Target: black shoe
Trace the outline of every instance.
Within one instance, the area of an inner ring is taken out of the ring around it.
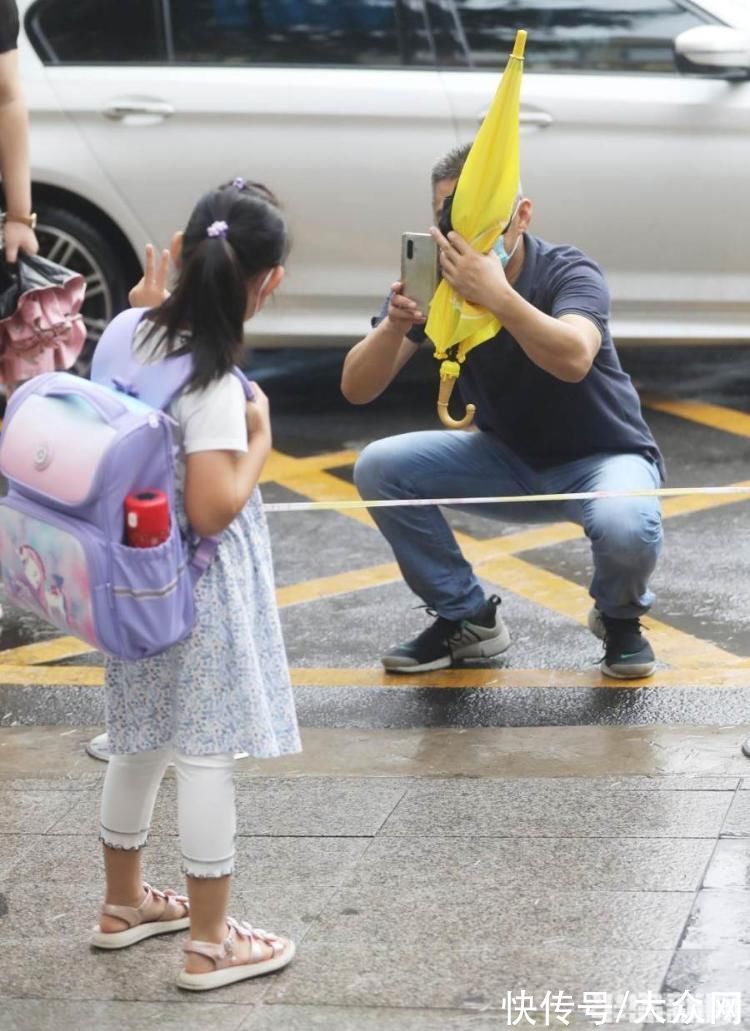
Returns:
[[[642,634],[639,618],[619,619],[609,617],[595,608],[589,613],[589,627],[596,636],[604,640],[605,654],[599,667],[605,675],[619,679],[634,679],[651,676],[655,669],[655,655],[649,642]]]
[[[491,596],[477,612],[467,619],[459,621],[453,621],[438,616],[433,624],[411,641],[396,647],[382,658],[382,664],[388,672],[416,673],[448,668],[456,661],[469,658],[489,658],[505,652],[510,644],[510,635],[502,619],[496,612],[501,600],[498,596]],[[431,615],[435,615],[434,611],[427,609]]]

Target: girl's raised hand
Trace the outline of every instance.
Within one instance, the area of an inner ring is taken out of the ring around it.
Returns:
[[[166,286],[168,278],[170,262],[170,251],[165,249],[161,253],[158,268],[156,267],[154,246],[147,243],[145,253],[145,269],[144,276],[129,293],[129,301],[132,307],[154,308],[161,304],[169,295]]]

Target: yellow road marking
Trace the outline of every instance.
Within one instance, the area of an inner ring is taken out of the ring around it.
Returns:
[[[648,408],[667,413],[692,422],[738,436],[750,437],[750,415],[730,408],[688,400],[674,400],[658,398],[648,398],[644,401]]]
[[[325,470],[354,463],[359,453],[354,451],[344,451],[301,458],[296,458],[274,450],[265,465],[260,483],[276,482],[290,490],[316,501],[347,500],[359,500],[359,495],[353,484],[333,475]],[[375,524],[365,510],[357,510],[345,513],[351,518],[372,528]]]
[[[501,588],[518,594],[585,626],[592,602],[585,588],[517,557],[508,555],[499,560],[480,563],[478,569],[484,577]],[[648,635],[660,660],[680,669],[689,668],[712,669],[719,665],[727,664],[750,669],[750,660],[743,660],[718,646],[671,627],[647,616]]]
[[[0,665],[33,665],[53,662],[86,654],[95,650],[89,645],[75,638],[66,636],[0,651]]]
[[[325,576],[279,588],[277,592],[278,604],[282,607],[322,600],[400,581],[401,576],[396,563],[386,563]],[[480,541],[462,534],[460,543],[467,559],[477,565],[500,556],[510,555],[580,539],[584,536],[581,528],[573,523],[561,522],[536,527]],[[718,496],[720,497],[700,496],[681,498],[669,498],[663,505],[664,518],[684,516],[717,507],[749,500],[742,497]],[[750,480],[738,485],[750,487]],[[533,596],[527,595],[533,601],[537,600]]]
[[[304,581],[278,588],[277,598],[280,608],[322,600],[400,581],[401,575],[395,561]],[[461,543],[467,559],[477,565],[480,572],[489,578],[485,564],[501,556],[509,556],[538,548],[546,547],[582,538],[583,530],[573,523],[561,522],[532,528],[481,541],[461,534]],[[24,663],[31,665],[53,662],[94,651],[90,647],[67,636],[0,652],[0,664]],[[682,516],[748,499],[727,496],[713,497],[669,498],[662,508],[665,518]],[[516,586],[508,588],[534,602],[538,600],[527,577],[512,579]],[[578,606],[570,617],[579,622],[584,621],[590,602],[584,591]],[[684,632],[678,649],[683,650],[688,640],[696,640]],[[558,578],[557,589],[568,581]],[[552,597],[556,591],[546,590],[545,597]],[[501,585],[502,575],[495,574],[496,581]],[[656,624],[649,616],[649,625]]]
[[[260,483],[277,482],[283,485],[288,476],[297,479],[302,475],[355,464],[359,453],[355,450],[345,450],[298,458],[273,449],[264,466]]]
[[[602,676],[595,667],[589,671],[552,669],[492,669],[466,668],[414,675],[389,675],[377,668],[295,668],[291,670],[293,686],[410,688],[423,687],[467,689],[492,688],[556,688],[579,687],[587,688],[658,687],[750,687],[750,673],[747,668],[733,666],[712,671],[688,668],[659,670],[651,678],[623,681]]]
[[[665,519],[678,516],[689,515],[719,507],[750,501],[747,496],[737,495],[733,496],[725,495],[712,496],[706,495],[689,497],[675,497],[664,499],[662,503],[662,514]],[[750,487],[750,480],[731,484],[732,487]]]
[[[24,686],[62,686],[77,685],[89,687],[101,687],[104,683],[104,668],[99,666],[44,666],[8,665],[2,664],[0,668],[0,684],[16,684]]]
[[[462,535],[462,546],[467,559],[476,564],[481,574],[503,586],[503,572],[496,570],[490,575],[486,564],[501,556],[508,556],[581,538],[584,532],[576,524],[564,522],[537,527],[482,541]],[[277,588],[277,601],[281,608],[326,599],[400,581],[401,575],[395,562],[381,564],[301,582]],[[95,649],[67,636],[0,652],[0,664],[43,664],[88,653]],[[665,518],[686,515],[747,499],[737,497],[701,497],[669,499],[663,507]],[[527,576],[508,579],[508,589],[535,602],[539,600]],[[586,593],[579,588],[579,599],[571,608],[565,607],[562,611],[578,622],[584,622],[590,603]],[[672,650],[683,652],[688,642],[698,640],[690,635],[674,630],[681,638]],[[545,588],[545,598],[549,600],[564,585],[571,583],[558,577],[554,589]],[[649,626],[664,626],[649,617]],[[506,563],[506,576],[512,572]],[[719,655],[710,661],[719,661]],[[726,657],[732,653],[721,652]]]
[[[509,557],[526,551],[583,538],[583,529],[572,523],[561,521],[481,541],[459,532],[456,537],[468,560],[476,564],[482,574],[533,602],[539,601],[535,589],[541,587],[548,606],[582,623],[590,603],[584,591],[560,577],[554,577],[554,585],[547,578],[554,576],[538,569],[539,577],[519,576],[519,567],[494,567],[490,577],[487,565],[500,556]],[[359,496],[352,484],[330,474],[327,470],[353,464],[358,456],[356,451],[345,450],[298,458],[273,450],[264,470],[262,482],[274,481],[312,500],[354,500]],[[329,576],[325,576],[279,588],[277,593],[278,603],[282,607],[329,598],[399,581],[400,575],[396,563],[386,563]],[[649,407],[737,435],[750,436],[750,415],[723,407],[695,402],[654,399],[647,402]],[[32,666],[78,656],[94,650],[71,636],[0,651],[0,665],[22,664]],[[748,500],[740,496],[666,498],[662,507],[665,519],[686,515]],[[678,653],[683,661],[690,642],[701,643],[696,638],[649,619],[652,635],[660,650],[660,657],[667,658],[666,652]],[[701,665],[734,658],[730,653],[704,642],[698,650]],[[372,528],[374,524],[365,511],[347,511],[342,514]],[[560,598],[557,606],[548,604],[566,586],[572,589],[578,600]],[[749,480],[735,486],[750,486]],[[526,569],[537,569],[524,562]]]
[[[310,471],[290,472],[281,479],[275,478],[275,481],[290,490],[316,501],[359,500],[359,495],[354,485],[327,472],[314,468]],[[345,516],[374,529],[375,524],[366,510],[361,509],[337,513],[338,516]]]
[[[397,564],[393,562],[314,579],[282,587],[277,588],[276,596],[279,607],[283,608],[293,605],[325,599],[340,595],[352,593],[370,588],[400,581],[401,574]]]
[[[458,669],[411,676],[389,675],[379,668],[318,668],[298,667],[291,670],[291,680],[295,687],[347,688],[428,688],[446,689],[571,688],[611,689],[650,687],[655,689],[675,687],[717,688],[746,687],[750,685],[750,670],[736,664],[713,669],[684,667],[679,669],[660,670],[650,679],[621,681],[603,677],[594,667],[590,671],[551,669]],[[95,666],[73,667],[1,666],[0,683],[12,685],[64,687],[68,686],[101,687],[104,682],[104,668]]]
[[[278,588],[276,596],[280,608],[329,598],[400,581],[402,577],[397,563],[390,562],[322,577]],[[502,555],[558,543],[583,536],[581,529],[573,523],[559,523],[481,541],[463,536],[462,541],[463,551],[469,561],[479,563]]]

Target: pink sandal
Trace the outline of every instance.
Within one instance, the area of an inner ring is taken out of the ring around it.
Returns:
[[[177,978],[177,986],[186,990],[201,991],[222,987],[236,982],[280,970],[291,962],[295,954],[295,946],[292,941],[236,921],[232,918],[227,918],[228,932],[226,939],[220,944],[192,940],[183,946],[184,953],[194,953],[212,961],[215,970],[200,974],[190,974],[183,970]],[[239,938],[250,942],[250,957],[246,960],[238,960],[234,947]],[[270,947],[273,952],[272,957],[263,960],[259,958],[261,954],[261,943]]]
[[[103,932],[98,924],[94,929],[90,941],[91,945],[105,949],[115,949],[124,948],[153,936],[179,931],[188,928],[190,923],[188,899],[170,889],[161,892],[144,883],[145,898],[138,908],[104,904],[101,909],[102,915],[110,916],[124,921],[128,926],[121,931]],[[157,920],[145,920],[144,912],[155,898],[164,900],[166,904],[161,917]],[[181,915],[176,915],[177,907],[182,907]]]

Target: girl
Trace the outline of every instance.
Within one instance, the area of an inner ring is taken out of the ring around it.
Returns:
[[[176,982],[190,991],[211,989],[284,967],[294,957],[294,943],[226,916],[234,858],[235,812],[232,775],[235,751],[266,758],[300,750],[293,699],[275,602],[269,541],[257,485],[271,442],[268,399],[254,383],[255,401],[246,404],[241,385],[230,371],[242,352],[243,323],[254,315],[283,280],[288,230],[275,198],[265,187],[237,181],[201,198],[173,252],[181,271],[174,293],[146,315],[134,339],[135,354],[144,363],[189,350],[194,362],[194,379],[169,409],[177,424],[179,517],[202,537],[222,534],[217,556],[196,587],[197,622],[191,637],[154,658],[132,663],[111,659],[107,666],[107,725],[111,757],[104,784],[101,819],[107,894],[91,944],[101,948],[120,948],[159,934],[191,927],[185,965]],[[188,897],[153,889],[142,881],[140,859],[161,778],[171,760],[176,766],[179,833]]]

